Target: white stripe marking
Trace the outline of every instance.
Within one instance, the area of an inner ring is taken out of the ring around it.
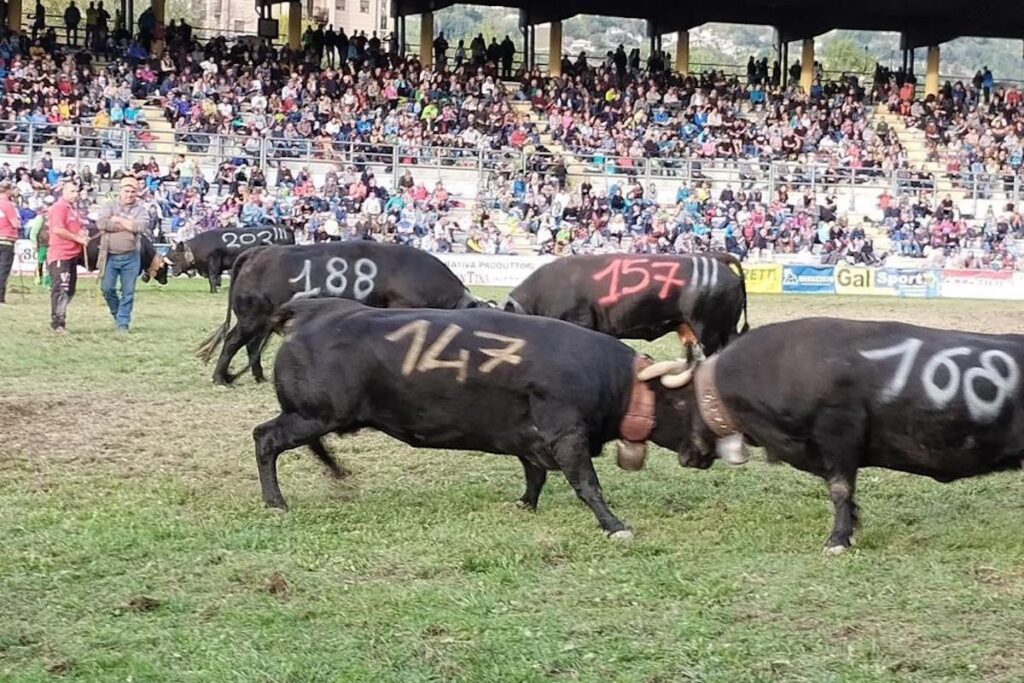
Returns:
[[[719,263],[717,259],[712,259],[712,266],[711,287],[713,288],[717,286],[719,274]]]

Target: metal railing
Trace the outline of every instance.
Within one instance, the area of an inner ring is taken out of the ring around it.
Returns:
[[[229,28],[191,26],[191,35],[193,39],[203,43],[215,38],[223,37],[230,41],[241,39],[260,38],[254,31],[245,30],[241,31]],[[70,44],[70,30],[65,27],[63,14],[44,14],[45,27],[40,31],[40,35],[50,28],[54,29],[58,40],[66,45]],[[33,31],[34,19],[34,12],[30,12],[30,7],[26,3],[21,28],[31,36]],[[77,45],[84,48],[84,38],[86,30],[85,15],[85,8],[79,3],[82,16],[77,31]],[[137,19],[126,28],[131,35],[136,37],[140,34]],[[112,33],[115,29],[113,13],[108,24],[108,33]],[[272,45],[279,48],[284,42],[280,36],[272,41]],[[167,17],[166,24],[173,20],[177,23],[181,22],[182,17]]]
[[[646,183],[710,183],[717,189],[727,184],[736,189],[759,189],[767,199],[784,185],[791,194],[830,189],[853,210],[857,201],[864,202],[864,190],[888,191],[895,195],[927,193],[934,198],[951,190],[971,202],[976,215],[983,201],[1021,202],[1023,173],[964,173],[935,176],[904,169],[886,171],[812,162],[804,163],[753,158],[703,158],[691,156],[634,157],[596,150],[548,152],[413,144],[396,140],[376,144],[291,136],[228,135],[195,131],[152,131],[146,125],[99,127],[85,124],[62,126],[16,121],[0,122],[0,158],[33,167],[48,151],[59,169],[70,164],[78,168],[102,157],[116,170],[125,170],[152,157],[165,169],[180,153],[197,162],[208,180],[213,180],[217,169],[226,162],[257,164],[266,169],[307,167],[319,175],[340,166],[371,167],[381,180],[390,176],[395,185],[405,169],[432,170],[439,176],[457,174],[483,185],[491,173],[548,172],[560,160],[571,177],[603,177],[609,182],[636,180]]]

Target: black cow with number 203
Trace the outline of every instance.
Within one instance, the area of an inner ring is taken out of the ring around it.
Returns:
[[[220,290],[222,273],[231,269],[237,257],[249,249],[260,246],[281,245],[294,244],[294,232],[289,228],[268,226],[254,229],[242,228],[231,228],[210,230],[199,234],[189,240],[178,242],[174,247],[171,254],[171,276],[186,274],[190,276],[196,272],[208,279],[211,293],[216,293]]]

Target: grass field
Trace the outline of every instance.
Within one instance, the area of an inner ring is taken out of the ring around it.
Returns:
[[[48,298],[36,290],[0,310],[0,681],[544,681],[1024,681],[1024,479],[1011,473],[947,485],[887,471],[865,470],[858,489],[864,524],[855,550],[835,559],[820,552],[831,523],[831,504],[819,479],[757,460],[744,469],[682,470],[671,453],[655,449],[644,472],[625,473],[607,456],[596,463],[610,505],[638,534],[629,544],[608,541],[561,476],[551,478],[535,514],[510,505],[522,492],[521,466],[511,457],[413,449],[373,432],[327,442],[355,475],[341,484],[330,483],[306,451],[281,457],[281,485],[292,509],[287,515],[263,510],[253,454],[251,428],[277,412],[272,387],[244,379],[234,390],[216,389],[191,350],[223,318],[226,295],[212,296],[197,279],[141,287],[132,336],[119,338],[88,280],[71,306],[68,339],[48,333]],[[815,314],[894,319],[983,331],[1021,331],[1024,320],[1020,304],[754,296],[749,307],[753,324]],[[677,347],[669,338],[644,348],[667,358]]]

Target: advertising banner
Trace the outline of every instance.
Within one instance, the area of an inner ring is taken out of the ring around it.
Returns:
[[[931,298],[939,296],[940,271],[908,268],[881,268],[875,270],[875,286],[882,290],[891,290],[893,295],[903,297],[912,297]]]
[[[833,266],[812,265],[787,265],[783,267],[782,286],[782,291],[788,293],[835,293],[835,275]]]
[[[893,290],[879,290],[875,284],[875,269],[861,266],[852,266],[841,264],[834,267],[835,288],[836,294],[851,295],[894,295]]]
[[[30,240],[24,239],[18,239],[15,243],[15,249],[13,269],[13,273],[18,273],[31,274],[35,272],[37,260],[37,252]]]
[[[1005,299],[1024,300],[1024,290],[1020,286],[1019,275],[1006,271],[962,270],[945,270],[941,272],[940,287],[941,297],[954,298]]]
[[[556,258],[552,256],[513,256],[457,254],[434,254],[443,262],[468,286],[494,286],[515,287],[540,266]]]
[[[745,264],[743,267],[747,293],[779,293],[783,292],[782,283],[782,266],[778,264]]]

